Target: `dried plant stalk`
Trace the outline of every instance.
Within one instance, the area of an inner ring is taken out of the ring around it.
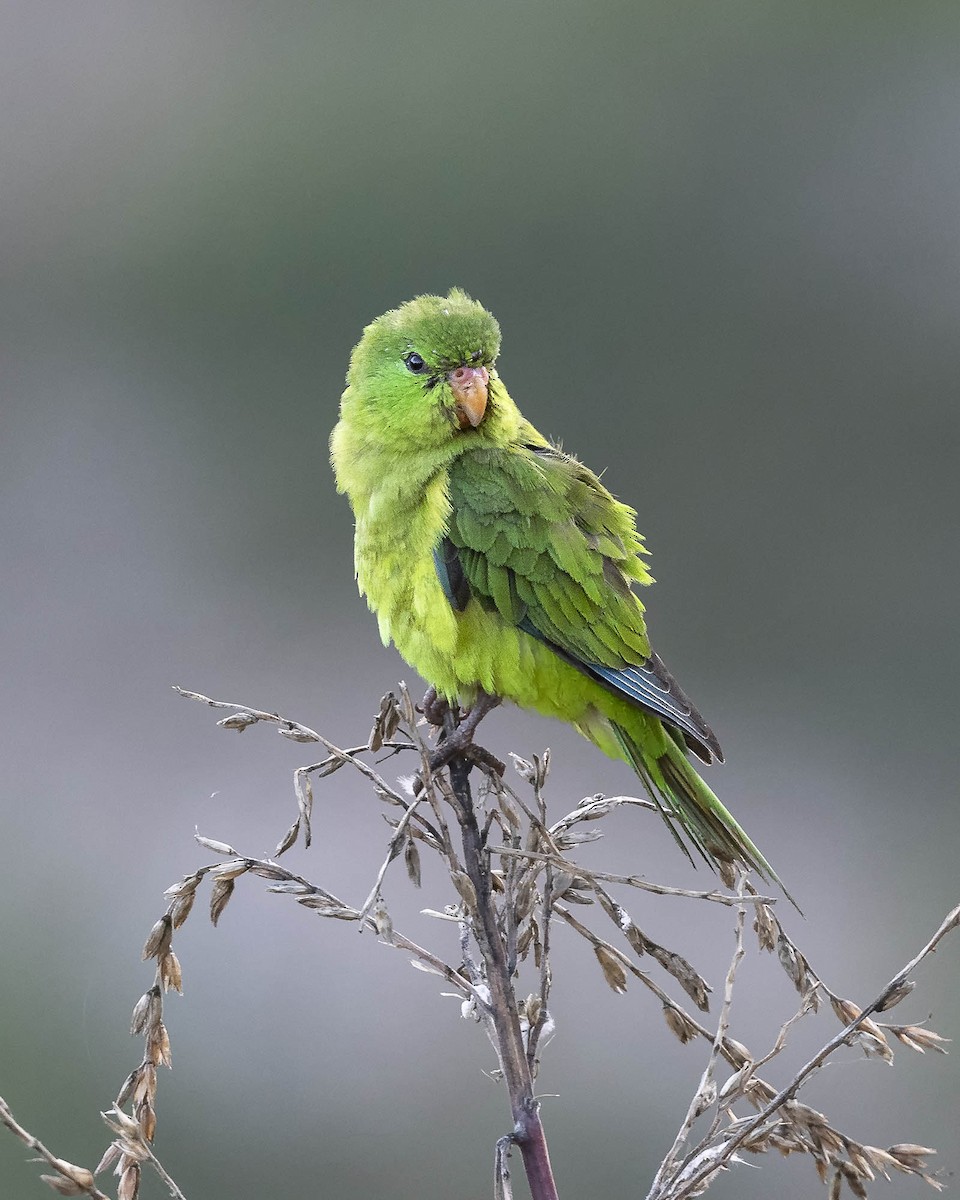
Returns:
[[[647,1200],[679,1200],[700,1194],[743,1153],[799,1153],[811,1159],[832,1200],[845,1189],[862,1198],[876,1175],[909,1174],[939,1189],[943,1184],[926,1166],[934,1150],[907,1142],[881,1149],[856,1140],[797,1098],[802,1088],[838,1048],[853,1044],[869,1057],[892,1060],[896,1046],[945,1054],[945,1039],[922,1023],[875,1021],[913,993],[915,970],[960,923],[960,906],[947,915],[925,946],[863,1007],[829,988],[778,920],[775,898],[761,895],[744,875],[734,887],[694,891],[586,867],[573,859],[576,848],[601,838],[603,818],[622,807],[655,808],[648,799],[593,795],[557,820],[547,820],[550,753],[512,761],[525,787],[516,791],[502,777],[503,765],[488,752],[472,745],[447,760],[437,753],[405,687],[382,697],[366,743],[343,750],[310,727],[276,714],[178,689],[179,694],[230,713],[217,725],[241,733],[255,724],[272,724],[288,741],[323,745],[327,757],[293,771],[296,818],[276,845],[277,859],[300,840],[311,844],[315,780],[327,779],[346,767],[359,772],[382,805],[391,831],[384,857],[366,897],[355,906],[274,860],[240,854],[230,843],[196,833],[196,841],[217,859],[189,873],[166,891],[167,906],[147,936],[142,957],[154,963],[154,981],[133,1007],[130,1032],[144,1041],[144,1054],[103,1117],[114,1137],[94,1173],[59,1159],[23,1129],[0,1099],[0,1120],[56,1173],[42,1176],[58,1193],[109,1200],[93,1177],[112,1166],[117,1177],[117,1200],[138,1200],[143,1166],[153,1168],[175,1200],[185,1197],[154,1154],[158,1069],[171,1063],[170,1039],[162,1014],[167,993],[182,990],[182,970],[173,946],[177,932],[192,914],[200,889],[209,885],[208,911],[214,926],[225,916],[237,887],[252,876],[316,916],[353,923],[409,956],[414,966],[440,979],[461,1002],[461,1014],[483,1026],[497,1055],[496,1073],[507,1089],[513,1128],[495,1145],[494,1200],[511,1200],[510,1151],[519,1149],[533,1200],[558,1200],[534,1082],[557,1022],[549,1007],[553,981],[551,950],[558,932],[570,931],[584,942],[609,988],[625,994],[637,980],[659,1006],[669,1031],[684,1044],[706,1043],[706,1062],[679,1129],[653,1180]],[[708,1025],[676,997],[681,991],[699,1014],[709,1013],[711,986],[680,951],[656,943],[636,922],[612,889],[621,887],[733,909],[735,942],[715,1024]],[[796,989],[799,1001],[766,1050],[758,1053],[730,1036],[738,967],[746,952],[748,920],[761,950],[770,953]],[[436,952],[396,928],[385,895],[393,863],[402,858],[408,881],[420,887],[422,853],[437,855],[450,881],[449,902],[423,914],[457,929],[457,958]],[[843,1026],[787,1083],[775,1087],[758,1073],[782,1053],[796,1024],[822,1008]],[[363,756],[413,754],[417,774],[393,786]],[[448,710],[438,740],[453,734],[460,714]],[[469,774],[480,771],[480,786],[475,796]],[[610,937],[597,933],[592,917],[603,923]],[[753,1116],[737,1115],[741,1103],[753,1108]]]

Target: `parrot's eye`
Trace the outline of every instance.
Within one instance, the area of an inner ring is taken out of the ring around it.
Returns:
[[[407,368],[413,373],[422,373],[427,369],[427,365],[421,356],[414,351],[407,355],[405,360]]]

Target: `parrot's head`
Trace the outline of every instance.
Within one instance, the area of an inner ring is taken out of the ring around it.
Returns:
[[[454,287],[446,297],[423,295],[381,316],[367,326],[352,355],[341,410],[341,426],[349,429],[334,434],[334,453],[336,458],[338,441],[349,434],[355,452],[369,453],[375,449],[401,455],[425,451],[454,452],[472,442],[494,440],[515,429],[520,416],[495,373],[495,363],[500,347],[500,329],[494,317],[463,291]]]

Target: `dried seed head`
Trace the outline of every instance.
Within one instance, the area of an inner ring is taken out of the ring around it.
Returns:
[[[403,851],[404,855],[404,861],[408,877],[415,887],[419,888],[421,884],[421,864],[419,851],[413,838],[408,836],[405,840]]]
[[[892,988],[888,992],[877,1006],[877,1012],[887,1011],[893,1008],[915,989],[916,985],[914,981],[908,980],[902,980]]]
[[[121,1148],[118,1141],[113,1141],[106,1149],[100,1161],[94,1171],[95,1176],[109,1169],[117,1160],[121,1152]]]
[[[155,1136],[157,1119],[154,1108],[149,1100],[145,1100],[137,1107],[136,1115],[142,1134],[146,1141],[152,1142]]]
[[[528,783],[533,784],[536,779],[536,769],[533,763],[510,751],[509,757],[512,759],[514,767],[518,774]]]
[[[133,1093],[136,1086],[140,1080],[141,1072],[143,1068],[142,1065],[129,1074],[122,1085],[114,1105],[119,1108],[127,1103]]]
[[[152,1101],[156,1098],[157,1082],[156,1065],[145,1061],[138,1070],[138,1076],[132,1094],[132,1100],[134,1104],[139,1104],[144,1098],[148,1098]]]
[[[142,961],[155,957],[159,958],[169,951],[172,940],[173,927],[171,917],[166,913],[152,928],[142,951]]]
[[[514,912],[515,920],[519,923],[532,913],[537,899],[537,893],[533,881],[528,879],[519,889],[514,902]]]
[[[290,740],[300,743],[312,743],[320,741],[319,737],[316,733],[297,724],[290,722],[288,723],[279,725],[277,731],[280,735]]]
[[[95,1187],[94,1177],[88,1168],[81,1167],[57,1157],[52,1164],[61,1175],[56,1177],[45,1177],[45,1181],[52,1187],[64,1195],[76,1195]],[[71,1183],[76,1190],[65,1190],[51,1180],[60,1179],[64,1183]]]
[[[53,1190],[64,1196],[76,1196],[84,1194],[86,1190],[74,1180],[60,1175],[55,1175],[41,1174],[40,1179],[44,1182]]]
[[[881,1174],[888,1180],[890,1179],[889,1170],[894,1169],[900,1170],[900,1164],[886,1151],[872,1146],[864,1145],[859,1148],[862,1154],[869,1162],[873,1169]]]
[[[290,879],[284,879],[267,889],[272,893],[299,896],[312,894],[314,890],[311,885],[298,880]]]
[[[377,932],[384,941],[389,944],[393,944],[393,924],[385,902],[382,897],[378,897],[374,906],[372,913]]]
[[[572,831],[559,834],[555,839],[557,847],[562,850],[568,850],[578,845],[595,842],[603,838],[603,832],[598,829],[582,831]]]
[[[868,1194],[867,1190],[858,1172],[849,1164],[841,1164],[840,1169],[843,1175],[845,1181],[852,1194],[860,1200],[867,1200]]]
[[[805,973],[805,965],[802,955],[788,940],[780,931],[776,947],[779,960],[785,972],[794,984],[798,991],[802,991]]]
[[[549,748],[546,748],[541,756],[533,755],[533,761],[535,772],[535,776],[533,782],[538,789],[543,787],[548,777],[550,768],[551,752]]]
[[[534,962],[539,970],[542,961],[543,945],[541,937],[539,924],[534,916],[530,917],[530,927],[532,935],[532,939]]]
[[[170,906],[169,915],[174,929],[180,928],[186,920],[193,906],[196,894],[194,890],[175,898]]]
[[[950,1041],[931,1030],[918,1026],[912,1026],[893,1026],[890,1030],[903,1044],[921,1053],[925,1053],[928,1048],[942,1054],[948,1053],[943,1044]]]
[[[723,1050],[728,1062],[739,1069],[748,1064],[753,1062],[753,1058],[748,1048],[743,1043],[728,1037],[723,1040]]]
[[[117,1200],[138,1200],[141,1170],[137,1163],[130,1163],[122,1173],[118,1187]]]
[[[893,1061],[894,1054],[884,1034],[877,1026],[873,1025],[873,1032],[865,1027],[874,1023],[865,1021],[856,1036],[856,1040],[867,1058],[877,1057],[889,1063]]]
[[[735,865],[732,861],[721,858],[716,856],[717,869],[722,881],[727,888],[732,890],[735,889],[737,881],[737,873]]]
[[[461,871],[452,871],[451,878],[453,883],[469,911],[475,913],[477,905],[477,895],[473,884],[468,875]]]
[[[759,1077],[751,1077],[743,1088],[744,1095],[751,1104],[759,1110],[771,1102],[778,1092],[771,1085]]]
[[[249,868],[248,862],[242,858],[235,858],[216,867],[212,873],[214,880],[233,880],[246,873]]]
[[[707,983],[682,956],[646,939],[645,943],[648,953],[655,958],[668,973],[673,976],[702,1012],[710,1011],[708,997],[711,989]]]
[[[607,797],[601,793],[597,793],[590,797],[585,797],[580,803],[577,809],[564,820],[570,824],[582,821],[589,821],[599,819],[607,815],[619,806],[619,798],[614,798]]]
[[[628,942],[638,956],[642,956],[646,951],[648,942],[641,930],[630,919],[623,927],[623,932]]]
[[[285,881],[288,877],[288,873],[285,868],[279,866],[269,861],[257,861],[247,860],[250,873],[262,878],[273,881]]]
[[[867,1148],[847,1139],[845,1145],[851,1167],[857,1171],[861,1178],[872,1181],[876,1178],[873,1167],[866,1153]]]
[[[161,996],[159,987],[154,986],[139,999],[132,1013],[130,1030],[131,1036],[141,1036],[147,1028],[156,1025],[160,1020],[162,1008]]]
[[[507,825],[514,831],[519,831],[522,827],[522,823],[519,811],[514,804],[512,799],[505,790],[501,790],[497,795],[497,803],[498,809]]]
[[[220,854],[231,857],[237,857],[237,852],[233,847],[226,843],[200,835],[198,831],[195,831],[194,838],[198,844],[214,853]]]
[[[582,893],[592,891],[592,885],[587,882],[583,877],[575,876],[570,884],[565,890],[563,898],[569,903],[584,905],[593,905],[593,896]]]
[[[163,894],[171,899],[195,893],[203,877],[201,871],[196,873],[186,876],[179,882],[166,889]]]
[[[378,751],[382,748],[384,741],[389,741],[399,726],[402,716],[392,691],[381,698],[379,708],[368,741],[368,749],[374,752]]]
[[[778,937],[776,947],[779,961],[784,970],[802,997],[804,1010],[810,1009],[817,1011],[819,1004],[818,990],[819,980],[810,969],[805,957],[789,940],[781,930]]]
[[[551,894],[553,899],[561,899],[573,883],[575,877],[572,872],[564,870],[558,870],[553,872]],[[601,902],[608,911],[607,904],[610,902],[601,897]]]
[[[605,944],[594,944],[594,951],[608,985],[615,993],[624,994],[627,988],[627,975],[619,958]]]
[[[698,1118],[717,1101],[718,1093],[716,1083],[712,1080],[707,1080],[698,1091],[695,1102],[693,1115]]]
[[[757,935],[760,950],[773,951],[776,946],[779,932],[779,925],[770,907],[765,904],[755,904],[754,909],[753,928]]]
[[[242,733],[247,727],[258,722],[260,718],[249,712],[241,710],[217,722],[218,726],[225,729],[235,730]]]
[[[101,1112],[101,1117],[110,1129],[124,1139],[139,1141],[141,1134],[138,1122],[132,1117],[115,1105],[114,1107],[106,1112]]]
[[[903,1143],[888,1147],[888,1153],[904,1170],[913,1172],[926,1170],[928,1164],[924,1161],[927,1157],[936,1155],[937,1150],[912,1143]]]
[[[300,827],[299,817],[293,824],[278,844],[274,853],[275,857],[279,857],[294,845],[299,835]]]
[[[233,878],[216,880],[213,886],[210,903],[210,915],[212,923],[216,926],[232,895],[235,887],[235,882]]]
[[[159,972],[164,991],[168,991],[172,988],[182,995],[182,972],[179,961],[175,953],[171,950],[168,954],[164,955],[159,964]]]
[[[721,1106],[731,1103],[739,1097],[744,1076],[744,1071],[742,1067],[729,1076],[720,1089],[717,1097]]]
[[[679,1009],[666,1003],[663,1007],[664,1017],[669,1028],[683,1045],[696,1038],[698,1031],[696,1027],[689,1017]]]
[[[168,1032],[161,1020],[148,1030],[145,1055],[147,1062],[154,1066],[164,1065],[168,1067],[172,1066],[171,1055],[171,1047]]]
[[[838,997],[831,996],[830,1001],[834,1012],[841,1023],[845,1025],[849,1025],[859,1017],[862,1010],[852,1001]]]

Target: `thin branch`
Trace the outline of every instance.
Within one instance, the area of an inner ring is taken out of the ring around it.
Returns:
[[[552,981],[552,974],[550,966],[550,927],[552,918],[553,896],[553,868],[548,862],[545,872],[542,909],[542,936],[539,999],[540,1005],[537,1020],[530,1026],[527,1042],[527,1057],[531,1074],[535,1078],[537,1074],[538,1061],[537,1053],[539,1041],[550,1018],[548,1007],[549,997]]]
[[[42,1176],[54,1189],[64,1195],[86,1195],[95,1200],[109,1200],[108,1196],[96,1187],[93,1173],[86,1168],[80,1167],[56,1156],[35,1136],[31,1134],[17,1122],[7,1102],[0,1096],[0,1120],[27,1148],[35,1153],[58,1174],[54,1177]]]
[[[492,1016],[496,1032],[501,1063],[509,1094],[514,1121],[513,1137],[521,1152],[532,1197],[536,1200],[558,1200],[537,1100],[533,1093],[532,1076],[526,1056],[512,981],[507,964],[505,948],[500,934],[492,890],[488,855],[482,844],[469,784],[470,762],[459,755],[450,764],[450,776],[461,832],[465,870],[475,893],[473,932],[485,963]]]
[[[648,1200],[668,1194],[671,1200],[680,1200],[695,1193],[699,1186],[730,1160],[736,1152],[761,1126],[793,1097],[808,1078],[818,1070],[832,1053],[850,1040],[872,1013],[882,1009],[886,1000],[907,981],[908,977],[925,958],[934,951],[941,940],[960,925],[960,906],[956,906],[943,920],[935,933],[916,956],[898,971],[872,1002],[865,1007],[860,1015],[826,1043],[797,1073],[791,1081],[752,1119],[747,1121],[723,1146],[719,1153],[709,1155],[708,1160],[699,1165],[691,1164],[685,1169],[682,1176],[670,1181],[669,1192],[651,1190]]]
[[[419,797],[409,804],[395,830],[389,844],[388,852],[381,866],[374,884],[367,898],[361,908],[359,918],[361,922],[365,920],[380,893],[383,882],[390,864],[398,856],[405,833],[415,813],[417,806],[424,797],[424,792]]]
[[[572,862],[559,855],[547,854],[505,846],[491,847],[491,853],[540,862],[588,879],[629,886],[658,895],[681,897],[712,902],[731,907],[739,906],[744,903],[776,903],[776,898],[750,895],[739,896],[726,894],[716,890],[706,891],[695,891],[652,883],[636,875],[625,876],[594,870]]]
[[[823,985],[774,915],[775,898],[761,896],[742,878],[737,896],[715,888],[697,891],[653,883],[638,875],[619,875],[578,866],[567,857],[572,848],[601,836],[575,827],[604,817],[622,805],[655,808],[650,799],[596,794],[550,826],[543,786],[549,771],[549,751],[529,761],[513,756],[518,773],[533,787],[535,802],[531,806],[491,769],[492,757],[464,737],[439,757],[404,684],[399,695],[385,694],[366,745],[342,749],[305,725],[271,713],[177,689],[184,696],[233,712],[218,724],[239,731],[259,721],[275,723],[283,737],[325,745],[329,756],[294,773],[299,817],[276,850],[278,855],[294,844],[301,829],[309,843],[313,777],[325,777],[349,764],[371,783],[381,799],[404,810],[401,819],[387,818],[393,834],[373,887],[359,910],[269,860],[243,859],[228,845],[204,843],[233,859],[184,880],[213,874],[212,914],[216,920],[228,902],[237,876],[250,870],[323,916],[360,922],[360,929],[376,929],[382,941],[411,953],[419,966],[446,979],[468,1003],[462,1011],[481,1019],[496,1049],[514,1117],[514,1130],[498,1143],[495,1196],[508,1200],[510,1187],[507,1159],[511,1143],[520,1147],[534,1200],[557,1200],[533,1083],[539,1063],[538,1052],[554,1027],[549,1013],[551,916],[562,919],[591,944],[610,987],[621,992],[632,974],[660,1000],[669,1029],[684,1043],[698,1036],[710,1042],[710,1055],[675,1141],[656,1175],[649,1200],[676,1200],[704,1190],[741,1149],[810,1153],[835,1196],[844,1181],[855,1195],[865,1195],[865,1181],[890,1168],[916,1175],[938,1187],[922,1159],[932,1151],[906,1143],[886,1151],[859,1143],[829,1125],[825,1117],[792,1098],[837,1047],[857,1038],[867,1054],[893,1055],[882,1027],[869,1019],[869,1013],[892,1007],[914,986],[905,977],[960,920],[960,909],[949,914],[932,940],[864,1012]],[[612,884],[737,908],[736,948],[728,970],[716,1029],[707,1029],[621,951],[580,923],[567,906],[595,898],[637,955],[650,954],[705,1012],[709,987],[683,957],[649,939],[603,885]],[[418,844],[436,852],[446,865],[461,902],[443,912],[423,911],[459,924],[461,962],[456,969],[395,931],[380,892],[391,862],[405,848],[412,879],[419,879]],[[761,949],[772,950],[802,998],[800,1009],[783,1024],[770,1051],[759,1059],[727,1033],[737,969],[742,958],[746,915],[752,913]],[[756,1071],[783,1049],[790,1029],[826,995],[844,1026],[779,1094]],[[421,760],[412,804],[360,756],[385,748],[393,754],[412,749]],[[890,1025],[889,1033],[914,1050],[941,1049],[942,1037],[915,1025]],[[539,969],[539,993],[519,1000],[516,978],[531,953]],[[467,777],[473,765],[487,773],[493,803],[475,806]],[[698,1117],[711,1109],[707,1132],[692,1150],[686,1148]],[[455,706],[442,718],[446,737],[451,740],[462,717]],[[732,1106],[742,1098],[760,1110],[755,1117],[735,1118]],[[735,1069],[718,1094],[715,1075],[721,1057]],[[504,845],[489,845],[495,826]],[[429,720],[440,720],[439,710],[429,709]]]
[[[742,902],[738,908],[735,929],[735,949],[725,979],[723,996],[716,1031],[708,1060],[695,1093],[673,1144],[664,1159],[653,1182],[653,1190],[674,1168],[680,1153],[698,1117],[716,1100],[717,1092],[714,1075],[728,1032],[737,970],[745,954],[744,943],[744,932],[746,908]],[[701,1144],[705,1144],[716,1130],[713,1125]],[[742,895],[744,879],[741,874],[740,889]]]
[[[306,907],[313,907],[319,915],[360,922],[361,912],[347,905],[333,894],[317,886],[302,876],[288,870],[272,860],[244,858],[253,873],[304,889],[298,893],[277,885],[267,889],[278,894],[290,894]],[[412,954],[459,990],[464,997],[472,997],[483,1010],[487,1007],[487,999],[470,981],[436,955],[391,927],[389,939],[383,938],[381,943]],[[366,929],[380,932],[376,921],[371,915],[363,918]],[[314,895],[324,901],[324,907],[315,907],[303,902]],[[215,865],[200,869],[206,872],[217,869]]]

